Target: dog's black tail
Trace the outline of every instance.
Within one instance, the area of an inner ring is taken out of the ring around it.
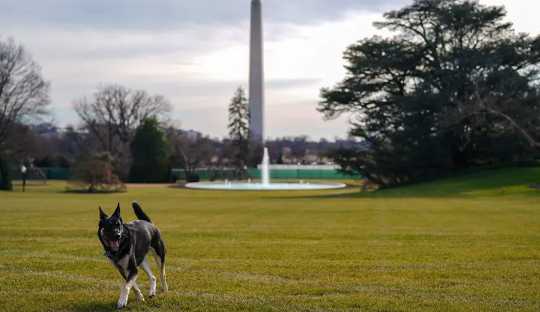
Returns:
[[[132,205],[134,212],[137,218],[140,220],[146,221],[152,223],[151,219],[144,213],[141,207],[137,202],[133,202]]]

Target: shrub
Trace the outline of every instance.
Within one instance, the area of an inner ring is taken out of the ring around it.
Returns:
[[[127,189],[118,176],[114,172],[112,163],[113,163],[111,155],[107,153],[100,153],[80,160],[74,165],[73,172],[73,177],[68,186],[68,191],[94,193],[122,192]]]

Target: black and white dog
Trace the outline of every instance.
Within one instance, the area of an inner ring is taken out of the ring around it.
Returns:
[[[152,297],[156,295],[156,278],[151,271],[150,266],[147,260],[147,253],[152,252],[159,268],[162,287],[165,292],[168,290],[165,273],[165,246],[159,231],[142,209],[135,201],[132,205],[135,214],[138,220],[125,224],[121,218],[120,207],[120,203],[111,217],[108,217],[99,206],[100,218],[98,236],[103,246],[106,255],[111,262],[118,270],[125,281],[122,287],[120,297],[117,304],[118,310],[126,307],[131,288],[133,288],[139,301],[144,301],[144,298],[136,282],[138,274],[138,268],[140,267],[145,271],[149,278],[150,282],[150,289],[149,296]]]

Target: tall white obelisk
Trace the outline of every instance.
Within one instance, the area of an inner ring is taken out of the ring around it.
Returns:
[[[250,135],[253,142],[264,144],[265,135],[264,128],[264,66],[262,12],[262,5],[261,0],[251,0],[251,24],[250,47],[250,70],[249,93],[250,131]]]

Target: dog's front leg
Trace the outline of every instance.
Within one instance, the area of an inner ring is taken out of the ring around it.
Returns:
[[[127,306],[129,295],[131,289],[134,285],[137,277],[137,275],[135,275],[124,284],[121,289],[121,293],[117,304],[117,308],[120,309],[124,308]]]
[[[133,290],[134,290],[137,297],[137,300],[141,302],[145,302],[144,297],[144,296],[137,283],[135,282],[133,285]]]
[[[124,308],[127,306],[129,295],[131,289],[136,283],[138,271],[135,264],[131,261],[130,260],[126,281],[123,285],[122,287],[120,296],[117,304],[117,308],[120,309]]]

